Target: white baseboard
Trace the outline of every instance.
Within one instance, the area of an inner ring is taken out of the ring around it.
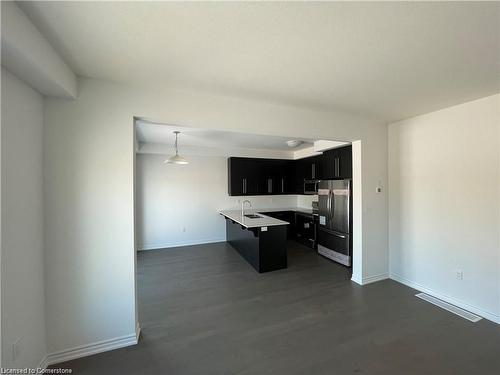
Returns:
[[[46,369],[49,364],[48,363],[48,359],[47,355],[45,355],[40,362],[37,367],[39,369]]]
[[[373,283],[379,281],[384,280],[389,278],[389,275],[386,273],[382,273],[384,274],[375,275],[361,278],[360,276],[352,276],[351,280],[355,282],[360,285],[365,285]]]
[[[398,275],[390,273],[390,277],[391,279],[412,288],[430,295],[444,301],[480,316],[493,322],[500,324],[500,316],[492,312],[484,310],[478,307],[469,304],[463,301],[436,291],[427,287]]]
[[[135,333],[128,335],[112,339],[97,342],[68,349],[53,353],[46,356],[41,362],[39,366],[41,368],[46,368],[47,366],[71,360],[120,348],[137,344],[139,339],[140,331],[140,326],[137,325]]]
[[[361,277],[358,275],[354,275],[351,277],[351,281],[355,282],[360,285],[364,285],[363,284]]]
[[[384,273],[382,274],[369,276],[367,277],[363,277],[362,281],[362,285],[366,285],[372,283],[384,280],[389,279],[389,275],[388,273]]]
[[[136,338],[138,343],[139,339],[141,333],[141,329],[138,321],[136,324]]]
[[[146,244],[138,246],[138,251],[153,250],[168,248],[187,246],[197,245],[204,244],[221,242],[225,242],[227,238],[223,237],[225,238],[220,238],[202,239],[190,241],[168,242],[169,243]]]

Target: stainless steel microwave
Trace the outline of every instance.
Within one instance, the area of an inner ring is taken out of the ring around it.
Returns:
[[[319,181],[317,180],[305,180],[304,183],[304,194],[311,195],[317,195],[318,193],[318,185]]]

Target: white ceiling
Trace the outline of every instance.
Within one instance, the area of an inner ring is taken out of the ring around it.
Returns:
[[[181,131],[179,138],[179,147],[186,147],[184,146],[232,149],[249,149],[262,150],[285,151],[294,151],[314,146],[313,145],[314,140],[302,138],[303,144],[294,148],[289,148],[285,142],[290,139],[285,137],[258,135],[243,133],[184,127],[152,123],[145,121],[136,121],[137,140],[141,143],[148,143],[163,144],[173,146],[175,139],[174,130]]]
[[[500,2],[385,2],[270,2],[203,2],[38,2],[20,3],[22,8],[78,75],[145,85],[161,85],[219,92],[226,94],[328,109],[342,109],[383,118],[389,121],[408,117],[500,92]]]

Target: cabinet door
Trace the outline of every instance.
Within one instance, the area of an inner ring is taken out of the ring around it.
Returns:
[[[342,147],[342,148],[338,149],[339,160],[338,165],[338,176],[341,178],[348,179],[352,178],[352,146]]]
[[[272,161],[271,172],[271,190],[270,190],[272,194],[284,194],[285,188],[285,160],[278,160],[276,159]]]
[[[295,217],[295,236],[296,240],[314,249],[316,245],[316,224],[314,218],[296,212]]]
[[[272,175],[271,181],[272,189],[272,194],[290,194],[295,192],[295,165],[293,161],[289,160],[273,160]]]
[[[285,165],[286,161],[284,160],[273,160],[273,165],[272,169],[273,173],[272,182],[272,194],[276,194],[276,195],[285,193],[286,179]]]
[[[242,172],[243,170],[243,166],[242,159],[238,158],[230,157],[228,160],[228,194],[231,196],[235,196],[244,195],[245,185],[243,174]]]
[[[305,158],[298,161],[300,162],[300,166],[302,177],[303,175],[303,180],[311,180],[313,175],[312,168],[312,163],[311,158]]]
[[[306,163],[303,158],[295,161],[294,170],[295,168],[295,191],[299,194],[304,194],[304,185],[305,175]]]
[[[322,164],[322,179],[347,179],[352,178],[352,146],[347,146],[345,147],[339,148],[325,151],[323,155]]]
[[[336,159],[338,155],[336,154],[338,154],[337,150],[333,149],[334,150],[328,150],[323,153],[322,162],[322,179],[333,179],[337,177],[336,172]]]
[[[311,157],[312,175],[312,179],[314,180],[316,179],[320,179],[324,178],[322,173],[323,155],[319,155],[312,158]]]
[[[248,158],[249,159],[242,159],[245,160],[242,166],[244,170],[243,171],[243,177],[245,181],[245,190],[244,195],[257,195],[261,194],[262,186],[263,185],[261,180],[262,178],[261,167],[260,169],[261,164],[260,159],[256,159]]]
[[[281,170],[281,174],[279,183],[279,187],[282,194],[295,194],[299,191],[297,190],[296,175],[296,162],[292,160],[288,160],[283,163]]]
[[[260,176],[259,193],[263,195],[271,195],[277,193],[277,175],[276,177],[277,170],[276,166],[277,160],[269,159],[256,159],[258,163],[258,167],[260,172]]]
[[[228,194],[232,196],[247,195],[255,195],[259,194],[260,179],[259,166],[255,159],[247,158],[230,157],[228,160]]]
[[[315,168],[312,158],[308,158],[304,159],[304,179],[306,180],[310,180],[314,179],[315,172],[314,170]]]
[[[322,155],[317,155],[319,156],[309,157],[301,160],[303,175],[305,180],[313,180],[321,178],[322,170]]]

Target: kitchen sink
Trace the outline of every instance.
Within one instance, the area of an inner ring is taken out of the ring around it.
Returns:
[[[244,216],[251,219],[262,218],[262,216],[254,214],[245,214]]]

